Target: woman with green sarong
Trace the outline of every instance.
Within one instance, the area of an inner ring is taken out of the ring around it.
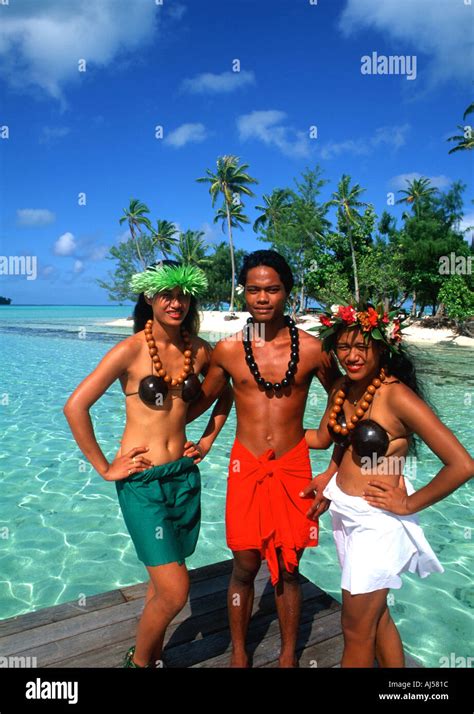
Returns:
[[[200,471],[197,465],[209,450],[225,421],[232,405],[232,391],[228,385],[220,395],[203,436],[194,450],[198,457],[183,456],[187,444],[185,431],[187,406],[198,397],[201,388],[197,374],[206,375],[212,349],[206,341],[198,337],[199,325],[197,296],[206,290],[207,282],[203,271],[193,266],[182,266],[173,261],[164,261],[133,276],[130,286],[139,296],[134,312],[134,335],[120,342],[108,352],[91,374],[84,379],[67,401],[64,412],[78,446],[92,465],[106,481],[114,481],[122,513],[139,558],[147,568],[150,578],[143,611],[137,630],[136,643],[126,654],[124,667],[162,666],[161,656],[166,628],[186,604],[189,591],[189,578],[184,560],[195,551],[200,525]],[[89,409],[118,378],[126,397],[126,422],[120,448],[112,463],[108,462],[95,438]]]

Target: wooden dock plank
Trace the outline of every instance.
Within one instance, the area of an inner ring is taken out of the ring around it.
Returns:
[[[17,654],[27,650],[32,656],[36,654],[37,648],[49,644],[58,644],[63,640],[89,632],[92,639],[94,631],[107,626],[112,626],[117,622],[130,619],[139,615],[144,604],[138,600],[128,602],[122,603],[102,609],[77,615],[76,617],[68,618],[44,626],[34,627],[30,630],[0,638],[0,652],[9,655]]]
[[[54,616],[55,607],[49,609],[44,615],[43,610],[14,618],[1,623],[0,652],[10,655],[60,639],[67,638],[79,633],[114,623],[118,619],[128,619],[140,613],[143,606],[143,597],[137,597],[137,585],[120,590],[104,593],[104,597],[98,596],[91,597],[87,607],[81,608],[74,602],[56,606],[59,612]],[[200,612],[212,610],[225,595],[229,577],[221,574],[222,568],[207,568],[208,576],[217,575],[204,581],[201,577],[193,578],[191,604]],[[262,567],[256,579],[257,588],[264,588],[269,576],[267,569]],[[193,614],[189,602],[174,622],[179,622]],[[21,626],[21,618],[27,619],[27,626]],[[145,592],[148,584],[140,584],[141,589]],[[7,634],[7,630],[13,629],[13,634]],[[94,608],[94,601],[99,606]],[[202,598],[206,599],[201,602],[197,602]]]
[[[0,656],[36,657],[38,667],[121,667],[126,650],[134,642],[148,584],[144,582],[88,597],[83,608],[74,601],[23,615],[0,622]],[[167,630],[163,660],[170,667],[217,668],[228,667],[231,648],[227,608],[227,591],[233,560],[227,560],[190,571],[191,588],[189,601]],[[340,619],[340,603],[301,575],[303,602],[297,649],[301,667],[339,667],[343,646]],[[264,561],[256,579],[253,611],[248,634],[248,649],[255,668],[270,668],[278,666],[280,635],[274,597],[267,565]],[[423,665],[407,657],[407,667],[418,667]]]
[[[185,662],[187,666],[203,661],[210,651],[214,657],[218,651],[225,652],[230,641],[227,608],[223,602],[223,608],[199,615],[194,614],[180,623],[172,623],[166,632],[164,658],[168,666],[180,666]],[[120,648],[110,645],[105,652],[103,647],[97,654],[90,652],[87,656],[87,664],[81,664],[82,655],[66,659],[61,663],[53,666],[65,667],[88,666],[98,666],[94,663],[105,657],[108,662],[101,666],[120,666],[125,651],[134,641],[132,636],[129,642],[120,642]],[[275,628],[277,624],[273,591],[263,592],[255,597],[253,609],[253,620],[251,624],[249,635],[249,641],[254,638],[254,631],[259,626],[267,627],[271,622]],[[306,602],[312,603],[313,611],[327,612],[340,607],[333,600],[328,607],[329,596],[318,596]]]
[[[248,652],[252,659],[252,663],[255,668],[262,667],[278,659],[281,644],[280,633],[277,620],[273,619],[270,625],[263,623],[264,632],[262,638],[262,627],[258,621],[249,629],[248,646]],[[340,633],[340,613],[336,611],[330,614],[322,613],[320,618],[310,617],[300,623],[298,642],[301,648],[303,642],[310,644],[314,641],[325,641]],[[225,651],[216,656],[208,658],[192,666],[197,667],[212,667],[217,668],[228,667],[230,652],[230,639]],[[174,666],[173,651],[169,654],[165,652],[165,661],[170,660],[170,666]]]
[[[37,657],[39,666],[57,666],[61,659],[67,657],[68,648],[72,649],[73,654],[81,654],[76,648],[80,643],[86,653],[93,650],[96,640],[95,631],[107,627],[112,627],[119,622],[140,616],[144,603],[142,598],[134,597],[103,609],[86,613],[78,613],[75,617],[71,617],[0,638],[0,653],[4,656],[20,655]],[[219,574],[215,579],[205,581],[198,578],[192,588],[192,593],[189,601],[173,622],[174,628],[193,616],[211,612],[218,608],[226,607],[226,583]],[[257,602],[259,597],[268,585],[268,571],[262,567],[255,581],[255,591]],[[71,641],[79,636],[90,632],[89,639],[82,637],[76,642]],[[211,589],[214,581],[216,585],[216,590]],[[96,646],[101,647],[100,639]],[[213,572],[221,572],[218,568]]]
[[[95,595],[86,597],[86,601],[84,605],[80,605],[75,601],[68,602],[20,615],[0,621],[0,642],[3,637],[44,625],[49,624],[90,612],[125,602],[125,599],[120,590],[114,590]]]

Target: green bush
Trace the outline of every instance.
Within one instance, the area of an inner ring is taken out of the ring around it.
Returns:
[[[446,315],[451,318],[462,321],[474,316],[474,292],[470,290],[464,279],[461,275],[452,275],[441,288],[438,295],[438,301],[444,304]]]

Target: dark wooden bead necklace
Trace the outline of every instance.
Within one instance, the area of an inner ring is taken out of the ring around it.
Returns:
[[[278,382],[272,383],[261,376],[259,369],[254,357],[251,342],[248,338],[249,326],[256,323],[253,317],[249,317],[246,325],[243,330],[244,337],[243,342],[245,353],[245,359],[253,376],[259,386],[263,387],[266,392],[274,391],[278,392],[289,386],[297,370],[297,364],[299,360],[299,344],[298,329],[295,322],[289,316],[285,315],[284,318],[285,325],[289,327],[290,332],[291,344],[290,359],[288,363],[288,368],[283,379]]]

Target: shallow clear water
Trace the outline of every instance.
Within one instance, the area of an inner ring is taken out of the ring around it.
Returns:
[[[2,486],[0,505],[0,618],[4,618],[145,580],[148,573],[138,560],[122,519],[113,484],[105,483],[84,460],[73,440],[61,409],[72,390],[128,331],[104,326],[105,322],[130,315],[131,307],[17,307],[0,307],[0,362],[2,366],[0,389],[0,479]],[[446,570],[422,580],[413,575],[404,575],[404,588],[392,591],[392,612],[407,650],[428,666],[440,666],[440,656],[469,656],[472,652],[474,589],[472,585],[472,540],[471,536],[472,488],[466,485],[419,516],[428,539]],[[468,448],[472,446],[472,414],[474,402],[473,351],[468,348],[442,346],[417,349],[421,371],[438,414]],[[201,535],[196,552],[187,563],[192,568],[231,557],[225,542],[224,511],[228,459],[235,432],[235,414],[233,410],[213,449],[201,465],[203,487]],[[340,600],[340,573],[330,528],[329,514],[322,518],[320,546],[306,551],[302,563],[303,574]],[[90,410],[97,438],[106,456],[111,458],[116,451],[124,423],[124,400],[117,382]],[[418,489],[441,468],[438,459],[424,446],[418,458],[414,484]],[[320,384],[312,384],[304,425],[317,426],[326,399]],[[204,415],[189,426],[188,437],[198,439],[208,418]],[[314,474],[326,466],[330,455],[311,452]]]

